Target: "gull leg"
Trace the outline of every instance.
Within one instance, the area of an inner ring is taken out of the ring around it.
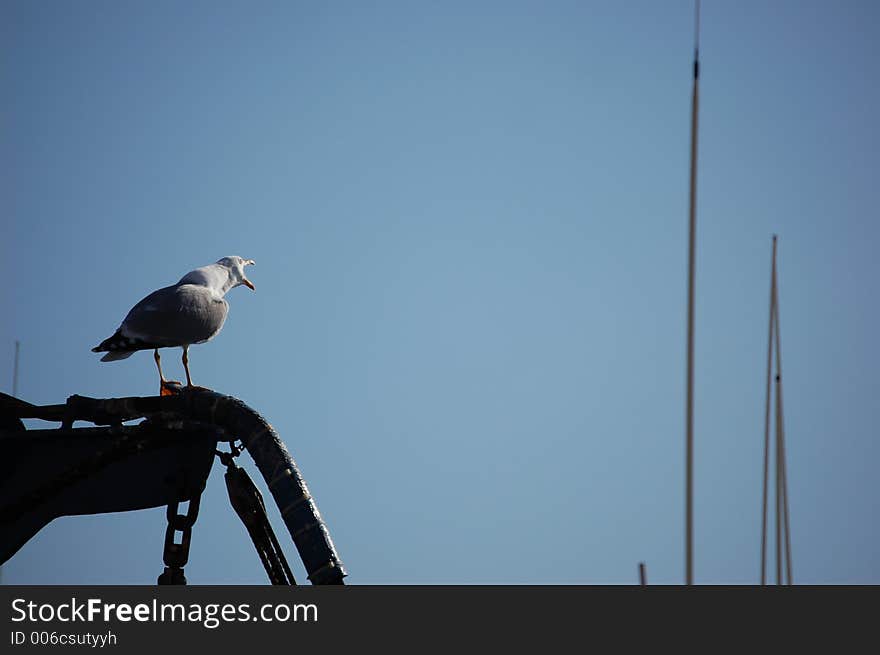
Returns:
[[[183,345],[183,351],[182,360],[186,375],[187,382],[187,386],[193,386],[188,365],[188,345]]]
[[[172,395],[177,392],[179,386],[179,382],[165,380],[161,367],[159,351],[157,347],[154,351],[154,360],[156,363],[160,377],[160,395],[165,396]]]
[[[161,368],[159,349],[157,347],[154,351],[154,359],[157,366],[160,377],[160,388],[166,382]]]
[[[193,385],[188,365],[188,345],[183,346],[183,351],[182,360],[186,374],[187,384],[187,388],[191,389],[202,390],[209,390],[204,387]]]

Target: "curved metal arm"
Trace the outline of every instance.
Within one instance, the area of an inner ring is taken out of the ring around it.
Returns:
[[[72,395],[65,405],[40,408],[20,401],[5,403],[7,411],[20,417],[36,417],[72,423],[75,419],[108,425],[147,416],[175,416],[212,424],[231,436],[241,439],[260,471],[274,498],[304,564],[309,580],[314,584],[342,584],[346,574],[330,535],[297,465],[274,429],[260,414],[236,398],[199,387],[181,387],[180,392],[169,396],[96,399]]]
[[[314,584],[342,584],[345,572],[330,535],[304,480],[294,460],[272,426],[257,412],[238,399],[206,390],[185,388],[178,397],[187,402],[190,416],[195,419],[209,421],[241,439],[245,447],[255,462],[276,502],[306,569],[309,580]]]

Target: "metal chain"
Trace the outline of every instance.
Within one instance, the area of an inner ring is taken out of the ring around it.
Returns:
[[[179,514],[179,501],[169,504],[167,508],[167,517],[168,525],[166,529],[163,560],[166,565],[164,571],[158,578],[158,585],[187,585],[183,568],[188,560],[192,528],[197,519],[201,494],[190,499],[186,514]],[[180,543],[175,543],[175,536],[177,532],[181,533]]]
[[[229,498],[233,508],[243,523],[252,541],[272,585],[296,585],[295,579],[267,516],[264,502],[261,494],[246,471],[234,462],[243,450],[230,442],[231,452],[215,451],[227,470],[225,476]]]

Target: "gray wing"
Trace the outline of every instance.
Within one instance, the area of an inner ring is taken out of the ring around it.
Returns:
[[[121,334],[135,341],[136,349],[187,345],[207,341],[220,331],[228,313],[228,304],[224,299],[215,297],[207,287],[188,284],[167,287],[153,292],[132,308],[119,328]]]

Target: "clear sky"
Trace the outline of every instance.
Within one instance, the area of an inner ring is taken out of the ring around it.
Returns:
[[[14,339],[22,340],[19,396],[33,403],[57,403],[74,393],[97,397],[155,394],[157,378],[149,352],[106,365],[89,349],[112,333],[134,302],[194,268],[233,254],[255,259],[255,291],[233,289],[229,319],[218,339],[189,351],[195,382],[241,398],[270,419],[297,459],[354,583],[635,583],[638,561],[646,561],[650,582],[680,583],[684,573],[684,431],[687,196],[693,20],[693,2],[40,2],[3,0],[0,21],[0,201],[2,209],[0,388],[10,390]],[[878,173],[880,169],[880,5],[875,2],[703,2],[696,336],[695,581],[751,584],[758,581],[766,344],[771,234],[779,233],[780,297],[794,578],[797,583],[880,583],[878,504]],[[153,583],[162,569],[164,509],[53,521],[2,568],[5,583]],[[265,574],[227,499],[218,462],[206,490],[186,572],[191,583],[264,583]],[[273,505],[271,518],[300,579],[303,569]],[[165,351],[166,371],[182,380],[179,349]]]

